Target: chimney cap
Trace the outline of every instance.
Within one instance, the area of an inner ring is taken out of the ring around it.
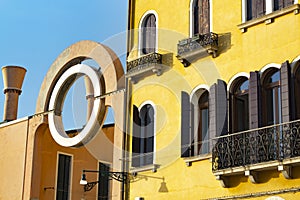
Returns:
[[[4,86],[4,90],[9,88],[13,88],[21,90],[22,85],[25,75],[25,73],[28,71],[23,67],[19,66],[9,65],[10,66],[6,66],[2,67],[3,80]]]

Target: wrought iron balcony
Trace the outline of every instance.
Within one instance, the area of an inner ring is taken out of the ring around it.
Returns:
[[[132,82],[136,82],[139,79],[150,74],[155,74],[159,76],[163,73],[164,69],[172,64],[172,54],[161,54],[153,52],[153,53],[148,54],[140,57],[134,60],[127,62],[127,72],[126,76],[130,78],[131,78]]]
[[[286,164],[298,162],[300,163],[300,120],[271,126],[229,135],[219,137],[213,140],[214,146],[212,156],[212,170],[215,172],[230,168],[242,167],[260,164],[268,162],[276,161],[279,163],[286,163]]]
[[[183,63],[185,67],[189,66],[191,61],[198,57],[200,57],[206,54],[207,55],[208,54],[215,58],[217,56],[218,44],[218,34],[211,32],[210,33],[204,34],[198,34],[190,38],[182,40],[180,40],[177,46],[177,58]]]

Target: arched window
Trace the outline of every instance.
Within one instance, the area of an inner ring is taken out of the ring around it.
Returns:
[[[156,31],[157,33],[156,26],[156,18],[154,14],[149,14],[143,19],[141,29],[141,38],[140,43],[141,41],[141,46],[140,46],[142,54],[148,54],[156,51],[156,36],[157,38]]]
[[[135,106],[134,105],[133,112],[133,125],[132,148],[132,166],[135,167],[139,167],[147,165],[153,164],[154,141],[154,109],[151,104],[146,104],[139,111],[137,107]]]
[[[272,68],[265,72],[265,73],[262,80],[262,105],[263,103],[262,111],[263,115],[262,113],[263,124],[264,126],[276,124],[281,123],[281,102],[280,81],[280,71],[276,68]]]
[[[209,118],[208,104],[209,94],[207,90],[202,88],[202,89],[197,90],[193,96],[192,101],[192,107],[193,113],[192,111],[193,117],[192,123],[193,125],[193,129],[191,132],[191,155],[189,156],[194,156],[208,153],[209,151],[209,136],[208,132],[209,120],[208,116]]]
[[[295,94],[295,109],[296,113],[295,115],[296,119],[300,119],[300,63],[299,61],[298,66],[296,70],[294,75],[295,79],[294,78],[295,82],[294,92]]]
[[[193,21],[193,35],[198,34],[202,34],[209,33],[210,31],[210,4],[209,0],[194,0],[193,5],[193,17],[192,15]]]
[[[234,82],[231,88],[230,87],[231,113],[231,118],[230,120],[231,124],[231,133],[242,131],[249,129],[249,93],[248,95],[249,89],[249,81],[247,77],[241,77],[234,81]]]

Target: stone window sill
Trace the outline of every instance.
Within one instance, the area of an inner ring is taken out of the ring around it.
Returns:
[[[195,162],[199,161],[204,160],[210,159],[211,161],[212,155],[211,153],[207,153],[209,154],[204,154],[191,157],[183,158],[183,159],[185,162],[187,166],[192,166],[192,163]]]
[[[256,19],[251,20],[244,23],[238,25],[238,27],[241,31],[242,32],[246,32],[248,28],[256,25],[262,23],[269,24],[273,22],[275,20],[273,19],[289,13],[294,12],[294,14],[298,14],[299,12],[300,6],[299,4],[295,4],[293,5],[288,7],[281,10],[278,10],[271,13],[263,16]]]
[[[147,165],[139,167],[134,167],[130,168],[130,173],[135,174],[139,173],[137,172],[152,171],[154,174],[160,166],[161,165],[155,164],[150,164],[152,165]]]

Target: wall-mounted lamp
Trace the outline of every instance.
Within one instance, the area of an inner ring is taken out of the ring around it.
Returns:
[[[100,176],[105,176],[111,178],[115,180],[123,183],[126,182],[129,176],[127,172],[117,172],[105,171],[87,170],[83,170],[82,173],[82,177],[79,184],[84,185],[84,192],[92,190],[92,189],[95,185],[99,183],[99,181],[89,182],[87,182],[86,178],[86,174],[84,173],[88,172],[99,173],[102,175]]]

